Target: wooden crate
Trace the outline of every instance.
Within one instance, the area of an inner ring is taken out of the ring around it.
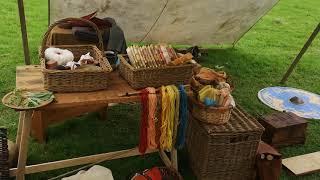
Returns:
[[[228,180],[232,180],[241,177],[241,179],[255,179],[255,164],[256,154],[263,130],[263,127],[253,118],[237,108],[232,111],[231,119],[226,124],[220,125],[215,125],[201,122],[196,119],[190,114],[190,119],[187,132],[187,146],[189,162],[193,171],[198,179],[205,180],[223,179]]]
[[[298,116],[292,113],[288,112],[277,112],[260,118],[259,117],[259,122],[264,126],[265,130],[263,134],[262,139],[267,143],[277,148],[296,144],[304,144],[306,137],[307,122],[305,119]]]

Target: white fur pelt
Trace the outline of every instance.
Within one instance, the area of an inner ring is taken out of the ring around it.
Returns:
[[[64,180],[114,180],[111,170],[102,166],[96,165],[85,171],[80,171],[75,175],[69,177],[63,178],[61,179]]]
[[[45,50],[45,59],[48,60],[53,60],[57,61],[58,65],[64,65],[74,60],[74,56],[72,52],[66,49],[63,49],[51,47]]]

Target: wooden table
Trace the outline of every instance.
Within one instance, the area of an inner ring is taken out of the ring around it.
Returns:
[[[19,150],[18,163],[17,168],[10,169],[10,176],[17,176],[17,179],[24,179],[24,174],[29,174],[85,164],[96,162],[102,159],[109,160],[140,155],[137,147],[130,149],[93,155],[82,157],[58,161],[34,165],[26,166],[28,141],[28,138],[31,130],[34,137],[41,142],[45,142],[45,130],[50,124],[62,121],[66,119],[81,115],[88,112],[103,111],[101,116],[105,116],[105,111],[109,103],[120,103],[139,102],[139,96],[135,95],[131,96],[118,96],[128,93],[138,93],[130,87],[125,80],[122,79],[117,72],[110,73],[110,87],[106,90],[93,92],[75,93],[55,93],[55,102],[36,110],[22,111],[20,113],[18,129],[16,141]],[[16,88],[30,90],[43,90],[42,77],[40,66],[34,65],[30,65],[28,66],[19,66],[16,70]],[[177,152],[175,148],[170,151],[171,159],[162,151],[159,151],[160,155],[166,166],[170,166],[178,169],[177,158]],[[147,151],[146,153],[158,152],[154,150],[152,151]]]
[[[59,122],[90,112],[100,111],[103,119],[106,114],[106,108],[108,107],[108,103],[118,103],[139,102],[139,97],[137,96],[119,97],[120,94],[131,93],[137,92],[129,86],[127,82],[119,76],[118,72],[113,72],[110,76],[110,86],[107,90],[91,92],[79,93],[55,93],[55,102],[49,105],[39,109],[33,112],[32,119],[32,135],[37,141],[42,143],[46,140],[45,131],[49,125],[55,123]],[[43,90],[42,75],[41,71],[39,66],[33,66],[23,66],[17,67],[16,72],[16,88],[20,89],[35,90]]]

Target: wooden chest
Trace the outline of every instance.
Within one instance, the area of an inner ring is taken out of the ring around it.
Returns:
[[[278,112],[259,118],[259,122],[264,126],[265,130],[262,137],[263,141],[264,141],[271,145],[275,147],[280,147],[292,145],[297,144],[304,144],[306,137],[307,122],[305,119],[298,116],[292,113],[288,112]]]

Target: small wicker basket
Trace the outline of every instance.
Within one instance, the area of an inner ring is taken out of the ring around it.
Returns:
[[[120,73],[128,82],[132,88],[137,89],[141,89],[147,87],[159,87],[163,85],[169,85],[176,84],[174,85],[183,84],[188,84],[192,76],[192,71],[194,67],[194,64],[187,64],[176,66],[166,66],[155,68],[147,68],[135,69],[129,64],[125,58],[128,58],[123,55],[119,55],[120,61],[120,68],[119,66]]]
[[[108,88],[108,75],[112,70],[112,69],[108,61],[103,55],[103,42],[101,34],[96,25],[88,20],[76,18],[68,18],[57,21],[50,26],[44,36],[41,47],[40,52],[40,59],[42,68],[44,87],[47,90],[57,92],[82,92],[100,90]],[[100,70],[87,70],[83,69],[75,70],[54,70],[46,69],[46,61],[44,56],[44,52],[46,48],[50,47],[49,40],[52,29],[56,26],[63,23],[69,22],[70,21],[81,21],[86,23],[92,27],[97,33],[99,42],[100,51],[96,46],[92,45],[64,45],[54,46],[54,47],[66,49],[70,50],[74,54],[75,59],[79,59],[81,55],[86,54],[88,51],[92,57],[96,60],[98,60],[101,68]]]
[[[232,105],[225,107],[208,107],[203,104],[199,102],[193,97],[189,97],[189,100],[192,114],[196,119],[201,121],[204,122],[213,124],[217,125],[221,125],[227,123],[229,120],[231,116],[231,110],[232,112],[233,107]]]
[[[202,84],[193,77],[191,79],[191,83],[189,84],[191,84],[190,88],[191,86],[190,90],[191,89],[195,98],[197,99],[199,94],[199,91],[207,85],[211,85],[209,84]],[[230,86],[230,91],[232,92],[235,88],[235,86],[233,82],[231,77],[229,75],[226,80],[226,81]]]

